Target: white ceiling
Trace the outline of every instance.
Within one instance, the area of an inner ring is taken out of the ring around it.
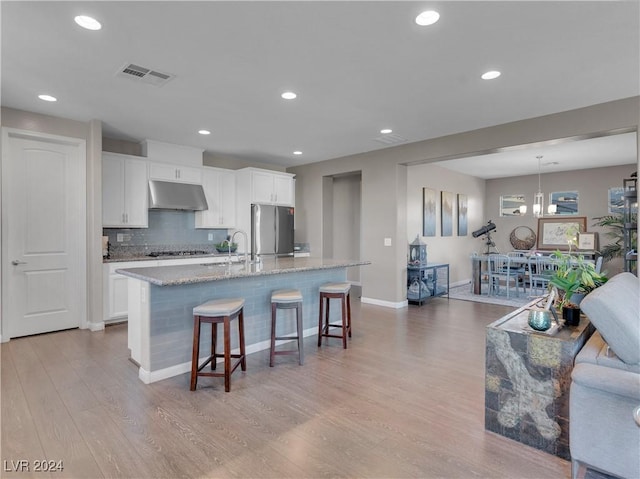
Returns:
[[[573,140],[545,145],[524,145],[518,148],[507,151],[439,162],[438,166],[481,178],[488,179],[536,174],[540,171],[541,174],[565,171],[621,165],[625,165],[637,162],[637,136],[635,132],[626,133],[587,139]],[[539,170],[537,156],[541,156]]]
[[[2,106],[84,121],[102,119],[104,136],[141,142],[145,138],[204,148],[213,154],[287,166],[324,160],[389,147],[375,140],[385,127],[407,143],[640,95],[640,13],[638,1],[536,2],[455,1],[211,2],[55,2],[5,2],[1,4]],[[604,166],[611,153],[590,154],[597,148],[576,142],[540,152],[514,152],[506,164],[520,169],[518,174],[537,172],[536,154],[544,154],[544,161],[589,161],[592,166]],[[128,62],[175,75],[166,85],[157,88],[115,75]],[[620,136],[599,139],[606,148],[626,149],[627,163],[635,161],[635,142]],[[436,8],[442,16],[433,27],[417,27],[413,17],[426,8]],[[104,27],[98,32],[83,31],[72,20],[78,14],[93,15]],[[480,176],[491,167],[508,173],[498,155],[482,156],[482,167],[474,172]],[[498,80],[482,81],[479,75],[492,68],[503,71]],[[285,89],[298,92],[298,99],[287,102],[279,97]],[[41,92],[55,95],[59,101],[49,104],[36,98]],[[196,133],[202,127],[212,131],[206,138]]]

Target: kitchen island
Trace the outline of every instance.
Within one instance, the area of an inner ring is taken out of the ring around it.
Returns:
[[[300,290],[303,296],[303,323],[305,336],[317,334],[318,287],[325,282],[346,281],[346,268],[370,264],[366,261],[287,257],[262,260],[248,264],[241,262],[226,264],[200,264],[120,269],[116,271],[128,277],[129,307],[128,342],[132,360],[139,365],[139,378],[147,384],[190,371],[193,327],[193,307],[212,299],[239,297],[245,298],[244,314],[246,354],[270,348],[270,302],[271,292],[278,289],[293,288]],[[293,317],[288,321],[279,321],[278,336],[295,332],[295,321]],[[211,339],[209,328],[205,328],[201,337],[201,351],[208,351]],[[231,344],[237,344],[234,331]]]

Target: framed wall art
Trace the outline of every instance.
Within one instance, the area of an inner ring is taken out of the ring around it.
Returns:
[[[596,233],[578,233],[578,242],[577,247],[581,250],[588,250],[593,251],[597,249],[597,237]]]
[[[537,232],[538,243],[537,248],[543,250],[568,250],[570,245],[577,246],[578,234],[586,230],[586,217],[551,217],[547,218],[538,218],[538,234]]]
[[[453,217],[455,196],[454,193],[443,191],[441,193],[441,236],[453,236]]]
[[[425,187],[423,190],[423,232],[422,236],[429,237],[436,236],[436,220],[437,198],[437,193],[435,190]]]
[[[559,192],[552,192],[549,196],[549,205],[555,205],[556,208],[553,214],[558,215],[578,215],[578,191],[561,191]]]
[[[613,187],[608,189],[608,212],[611,214],[622,214],[624,209],[624,187]]]
[[[500,195],[500,209],[499,214],[501,217],[506,216],[522,216],[523,214],[521,209],[522,205],[526,211],[525,194],[512,194],[510,195]]]
[[[457,232],[458,236],[467,236],[468,232],[467,219],[467,208],[468,200],[467,195],[463,194],[458,194],[457,197],[458,202],[457,215]]]

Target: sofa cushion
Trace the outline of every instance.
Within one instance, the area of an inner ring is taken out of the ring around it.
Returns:
[[[601,336],[600,332],[596,331],[589,339],[575,358],[575,365],[588,363],[606,367],[618,369],[640,374],[640,364],[629,364],[622,361],[618,358]]]
[[[625,272],[615,276],[602,286],[589,293],[580,304],[581,308],[618,358],[628,364],[640,364],[640,280],[631,273]]]

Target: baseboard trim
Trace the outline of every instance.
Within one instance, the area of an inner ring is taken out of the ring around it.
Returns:
[[[360,302],[364,303],[381,306],[390,308],[395,309],[400,309],[408,306],[408,301],[406,300],[398,302],[394,302],[376,299],[374,298],[368,298],[364,296],[360,298]]]
[[[100,331],[104,330],[105,326],[104,322],[102,321],[97,323],[91,322],[87,323],[87,328],[91,331],[93,332]]]

